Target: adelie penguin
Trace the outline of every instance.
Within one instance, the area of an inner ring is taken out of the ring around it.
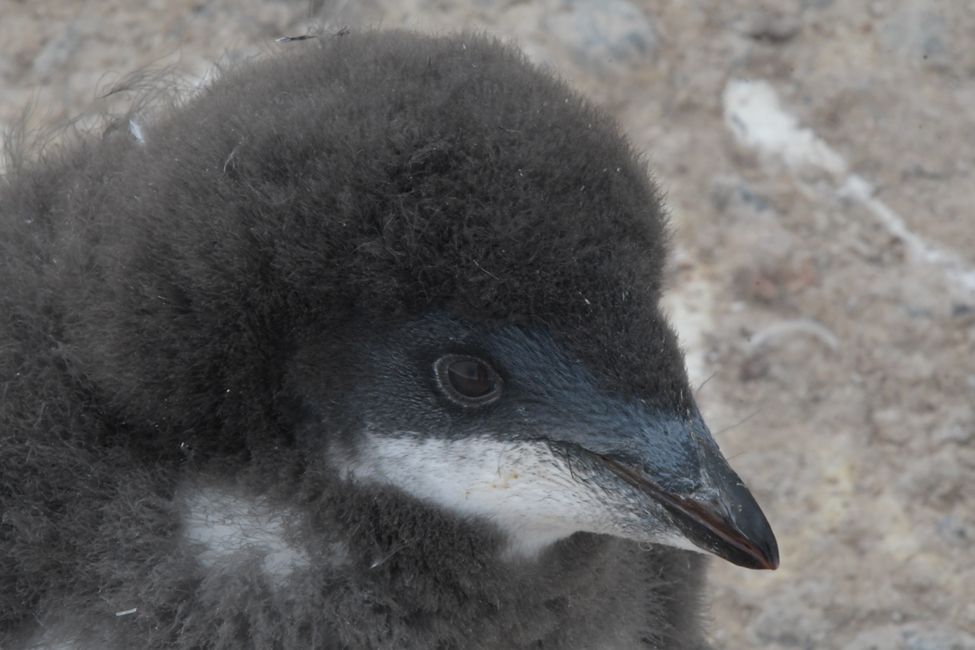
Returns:
[[[148,118],[132,116],[57,152],[12,151],[0,192],[0,644],[13,649],[227,648],[416,649],[707,649],[699,614],[705,552],[749,568],[775,569],[779,561],[775,538],[757,503],[721,455],[693,399],[675,335],[658,308],[667,237],[660,198],[638,156],[610,119],[509,47],[475,35],[433,38],[398,32],[371,32],[305,40],[270,58],[231,69],[185,102]]]

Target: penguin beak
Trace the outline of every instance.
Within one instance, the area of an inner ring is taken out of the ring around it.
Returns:
[[[634,466],[607,456],[599,456],[600,460],[615,474],[662,505],[672,517],[674,523],[686,539],[704,550],[744,568],[775,570],[779,564],[779,554],[775,536],[764,514],[752,495],[720,455],[716,454],[720,462],[706,468],[709,487],[685,494],[665,489]]]
[[[740,566],[748,568],[775,570],[779,564],[779,553],[775,536],[763,512],[748,489],[726,461],[701,420],[697,417],[689,423],[667,418],[644,420],[640,435],[613,435],[591,436],[582,444],[595,459],[618,478],[662,506],[681,535],[699,548]]]

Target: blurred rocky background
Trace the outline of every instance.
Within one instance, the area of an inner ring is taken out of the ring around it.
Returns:
[[[675,237],[668,308],[681,335],[702,408],[724,450],[761,501],[779,537],[783,566],[776,573],[754,573],[715,561],[710,574],[711,633],[717,649],[975,650],[975,3],[931,0],[834,1],[650,0],[145,0],[0,0],[0,128],[15,123],[30,104],[32,126],[57,124],[103,107],[103,94],[124,75],[140,68],[171,69],[189,88],[214,75],[214,66],[308,42],[276,43],[281,36],[326,38],[345,28],[402,27],[437,32],[467,28],[517,42],[536,62],[552,68],[622,122],[668,195]]]

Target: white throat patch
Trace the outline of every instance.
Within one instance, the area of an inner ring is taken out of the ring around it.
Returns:
[[[505,442],[490,438],[438,439],[403,432],[392,436],[367,434],[355,457],[340,467],[358,480],[392,485],[421,500],[444,508],[457,514],[485,518],[496,524],[508,536],[509,544],[506,554],[512,557],[531,557],[546,546],[577,531],[614,532],[612,517],[600,497],[598,488],[577,480],[564,458],[553,453],[546,444],[539,442]]]

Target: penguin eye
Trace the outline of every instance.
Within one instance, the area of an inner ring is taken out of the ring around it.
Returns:
[[[461,355],[446,355],[437,360],[434,366],[440,387],[449,398],[463,406],[472,407],[481,406],[494,402],[500,397],[502,380],[489,364],[478,358]]]

